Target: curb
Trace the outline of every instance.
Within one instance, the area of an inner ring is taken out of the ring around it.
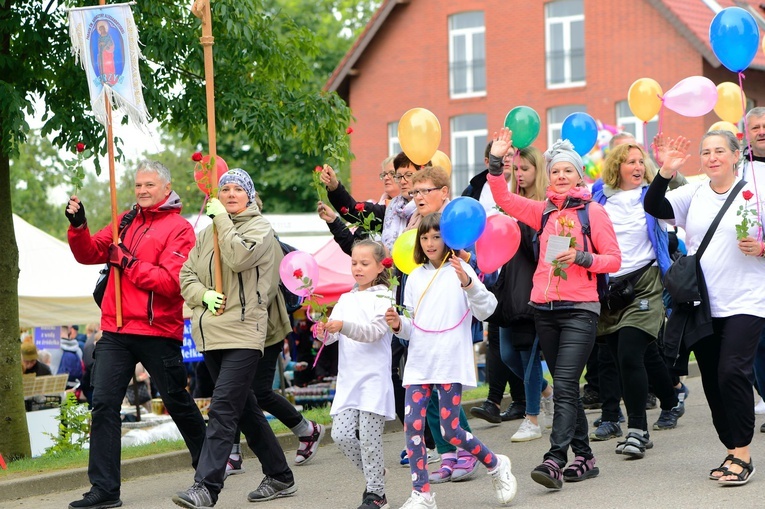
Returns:
[[[0,503],[29,497],[38,496],[81,488],[86,489],[90,486],[86,467],[33,475],[0,481]],[[140,477],[187,469],[191,472],[189,452],[185,449],[179,451],[126,460],[121,462],[121,476],[123,481]],[[284,451],[297,450],[299,442],[296,436],[290,433],[276,435],[280,445]],[[384,434],[404,430],[399,420],[385,422]],[[469,409],[474,406],[480,406],[484,400],[462,401],[462,405],[468,418],[472,419]],[[328,424],[321,445],[324,446],[333,442],[330,431],[332,426]],[[689,377],[696,377],[700,375],[697,364],[693,361],[689,366]],[[507,394],[503,399],[503,407],[512,400]],[[253,458],[250,453],[244,457]],[[288,462],[293,467],[292,461],[288,458]]]

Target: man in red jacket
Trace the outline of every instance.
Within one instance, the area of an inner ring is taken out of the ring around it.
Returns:
[[[88,228],[84,206],[76,196],[72,196],[66,209],[66,216],[71,224],[68,233],[69,245],[77,261],[84,264],[101,264],[106,262],[120,270],[122,326],[117,327],[114,276],[110,275],[102,302],[101,339],[96,343],[94,371],[92,375],[93,403],[88,476],[93,487],[82,499],[70,503],[69,509],[100,509],[120,506],[120,458],[121,436],[120,407],[137,362],[141,362],[158,388],[165,406],[178,427],[192,456],[192,465],[196,467],[205,436],[205,424],[196,404],[186,389],[187,377],[181,353],[183,325],[179,272],[195,242],[194,228],[180,215],[181,199],[171,189],[171,177],[166,167],[159,162],[145,161],[140,163],[135,176],[136,206],[120,216],[120,243],[113,244],[111,224],[92,236]]]

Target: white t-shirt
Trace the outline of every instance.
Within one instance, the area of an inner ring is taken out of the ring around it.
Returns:
[[[622,256],[621,268],[610,276],[616,277],[628,274],[642,268],[655,258],[654,250],[648,235],[644,208],[641,202],[642,188],[627,191],[619,191],[608,198],[604,206],[612,222]]]
[[[724,215],[701,258],[700,262],[709,293],[712,317],[726,317],[738,314],[747,314],[765,318],[765,258],[744,255],[738,248],[735,226],[742,221],[737,212],[746,202],[740,192]],[[667,193],[666,197],[672,206],[675,217],[674,223],[686,231],[686,245],[688,254],[696,254],[706,232],[730,193],[740,179],[737,177],[731,189],[724,194],[718,194],[711,189],[709,181],[685,185]],[[761,222],[765,202],[761,188],[760,198]],[[757,238],[758,229],[754,227],[749,230],[750,237]],[[748,204],[748,208],[757,207],[756,199],[752,198]],[[742,189],[754,192],[754,187],[750,182]]]
[[[496,204],[493,198],[490,187],[487,182],[483,187],[478,201],[483,207],[486,212],[487,217],[496,214],[500,212],[496,209]]]

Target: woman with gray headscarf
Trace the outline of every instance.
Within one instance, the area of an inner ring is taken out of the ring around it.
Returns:
[[[503,127],[499,133],[495,134],[490,157],[488,181],[495,201],[504,211],[538,231],[539,260],[534,274],[530,305],[535,309],[535,324],[541,347],[555,382],[553,425],[550,438],[551,447],[544,457],[544,462],[531,472],[532,479],[550,489],[562,489],[563,480],[574,482],[593,477],[599,473],[588,439],[588,426],[579,392],[579,380],[594,343],[600,310],[595,273],[617,272],[621,263],[621,255],[612,224],[603,207],[596,203],[590,203],[591,195],[583,181],[583,161],[567,140],[559,140],[545,153],[546,167],[550,183],[543,203],[510,193],[502,173],[502,157],[512,149],[511,131]],[[574,460],[567,467],[569,446],[574,451]],[[582,221],[589,222],[590,232],[583,232]]]

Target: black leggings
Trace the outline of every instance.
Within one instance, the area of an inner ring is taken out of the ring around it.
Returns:
[[[491,323],[488,326],[488,345],[486,353],[486,364],[487,378],[489,385],[489,389],[487,400],[497,405],[501,404],[505,388],[509,382],[512,402],[525,404],[526,400],[523,380],[516,376],[502,360],[500,352],[499,326]]]
[[[727,449],[748,446],[752,440],[755,421],[754,414],[752,378],[753,374],[753,362],[765,319],[750,315],[734,315],[726,318],[712,318],[713,334],[698,341],[691,348],[695,355],[701,375],[704,392],[712,414],[713,422],[719,438]]]
[[[645,406],[648,393],[648,377],[644,360],[646,350],[649,344],[656,340],[651,335],[639,329],[632,327],[623,327],[616,332],[605,336],[611,354],[616,361],[621,380],[622,394],[628,414],[628,428],[647,430],[647,422]]]

